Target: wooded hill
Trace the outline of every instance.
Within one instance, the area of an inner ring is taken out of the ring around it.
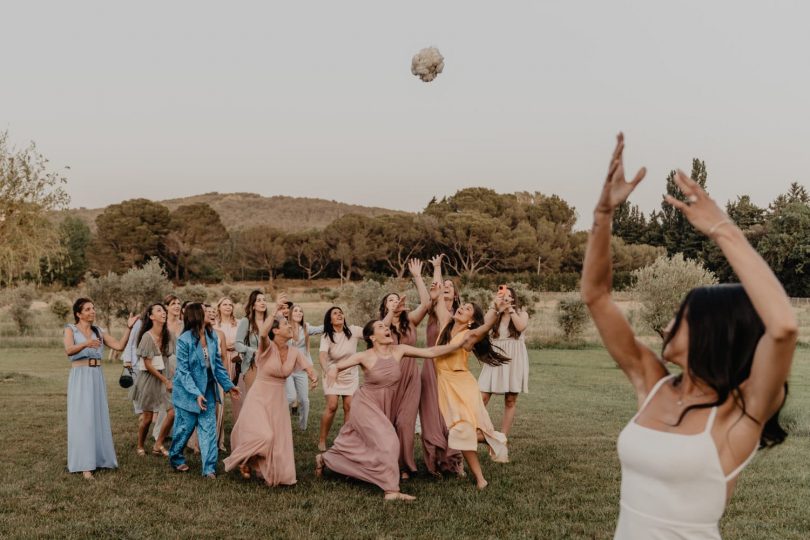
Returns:
[[[349,213],[372,217],[389,214],[408,214],[402,211],[342,203],[337,201],[314,198],[279,196],[267,197],[252,193],[224,193],[213,192],[194,196],[157,201],[172,211],[180,206],[198,203],[205,203],[211,206],[219,215],[222,222],[227,229],[244,229],[255,226],[269,224],[286,232],[295,232],[314,229],[322,229],[335,220]],[[80,208],[57,213],[57,221],[61,221],[64,215],[72,215],[80,218],[95,232],[96,218],[105,208],[88,209]]]

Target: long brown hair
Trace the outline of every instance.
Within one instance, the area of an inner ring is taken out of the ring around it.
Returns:
[[[153,303],[147,307],[142,317],[142,324],[137,341],[139,345],[144,335],[153,328],[154,324],[150,317],[155,307],[160,306],[167,312],[166,306],[160,303]],[[167,323],[164,323],[160,335],[160,347],[161,355],[165,357],[169,357],[169,344],[171,338]]]
[[[478,360],[483,363],[496,367],[508,363],[511,359],[505,355],[503,350],[492,344],[489,333],[473,346],[473,351]],[[484,324],[484,313],[480,306],[474,303],[470,303],[473,307],[473,318],[469,326],[471,330],[479,327]],[[441,333],[437,341],[437,345],[444,345],[449,343],[452,338],[452,331],[455,324],[455,320],[451,319]]]
[[[245,338],[245,342],[247,345],[251,333],[258,336],[259,330],[256,320],[254,307],[258,296],[265,294],[260,290],[256,289],[251,292],[245,307],[245,312],[248,323],[248,332]],[[265,311],[265,317],[268,315]]]
[[[392,324],[390,328],[392,332],[396,337],[399,342],[401,339],[409,333],[412,326],[407,310],[403,310],[400,314],[398,318],[397,324]],[[386,305],[389,297],[393,295],[396,295],[398,299],[402,297],[397,293],[387,293],[382,299],[379,309],[379,320],[383,320],[389,312]]]

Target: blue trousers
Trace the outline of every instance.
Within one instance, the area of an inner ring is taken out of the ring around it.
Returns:
[[[208,475],[216,472],[216,466],[218,458],[218,451],[216,427],[216,408],[215,383],[210,379],[205,393],[206,403],[206,409],[199,414],[175,407],[175,418],[172,435],[173,439],[169,454],[170,465],[175,468],[185,463],[184,449],[195,428],[197,429],[202,465],[202,475]]]

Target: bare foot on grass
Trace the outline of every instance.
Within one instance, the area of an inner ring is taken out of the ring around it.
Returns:
[[[390,492],[384,494],[384,500],[394,500],[411,501],[416,499],[416,497],[399,492]]]

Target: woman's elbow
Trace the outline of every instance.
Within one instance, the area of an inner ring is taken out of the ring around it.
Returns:
[[[777,324],[767,327],[766,332],[772,339],[778,342],[786,343],[797,341],[799,332],[798,324],[795,318],[791,316],[790,320],[786,320]]]

